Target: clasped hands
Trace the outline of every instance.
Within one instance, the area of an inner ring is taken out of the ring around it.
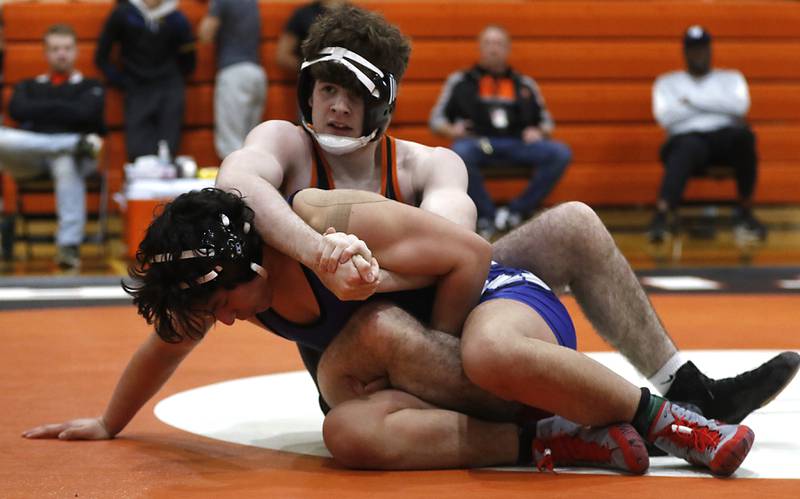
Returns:
[[[339,299],[344,301],[359,300],[365,300],[377,291],[380,280],[380,267],[365,242],[354,235],[335,231],[334,227],[330,227],[323,233],[318,250],[319,258],[317,265],[314,270],[317,276],[328,289]]]

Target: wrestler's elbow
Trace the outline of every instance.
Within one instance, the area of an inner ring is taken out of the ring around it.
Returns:
[[[255,175],[254,169],[249,163],[240,149],[229,154],[221,164],[215,180],[215,186],[220,189],[227,190],[235,188],[242,183],[243,179]]]
[[[263,186],[264,181],[276,188],[282,184],[283,172],[279,165],[264,155],[244,148],[233,152],[223,161],[215,181],[215,187],[225,190],[236,190],[242,192],[250,191],[254,187]]]
[[[465,236],[465,243],[467,251],[463,251],[462,255],[469,257],[471,263],[479,267],[485,267],[487,270],[491,261],[492,255],[492,244],[476,233],[470,232],[466,238]]]

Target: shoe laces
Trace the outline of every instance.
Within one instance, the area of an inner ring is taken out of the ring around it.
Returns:
[[[704,454],[709,448],[714,449],[718,446],[721,439],[721,434],[717,431],[712,429],[707,426],[698,424],[696,421],[691,421],[678,415],[673,409],[671,411],[674,421],[659,432],[655,437],[664,437],[674,442],[683,447],[688,447]]]

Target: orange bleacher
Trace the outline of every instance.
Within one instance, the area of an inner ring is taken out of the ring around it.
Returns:
[[[427,1],[375,0],[355,3],[380,11],[413,39],[410,67],[401,85],[398,107],[389,132],[398,137],[434,145],[447,145],[447,141],[430,133],[426,119],[448,73],[472,65],[476,56],[475,35],[487,22],[503,24],[513,35],[512,65],[536,78],[557,124],[555,137],[568,143],[574,151],[574,162],[548,200],[548,204],[577,198],[594,206],[653,204],[662,173],[656,154],[664,136],[653,120],[650,108],[650,88],[657,74],[682,67],[680,36],[685,27],[693,23],[705,24],[714,36],[714,65],[740,69],[750,82],[752,102],[750,118],[758,137],[761,162],[756,199],[758,203],[800,203],[800,149],[794,141],[800,132],[800,4],[786,1],[714,1],[624,0],[590,1],[553,0]],[[95,41],[113,2],[18,2],[3,6],[7,44],[4,99],[8,99],[11,84],[45,70],[40,38],[47,25],[66,21],[76,27],[80,40],[79,70],[97,77],[92,61]],[[212,46],[200,46],[198,68],[189,85],[186,118],[181,153],[194,155],[202,166],[220,163],[212,147],[214,58]],[[265,119],[292,119],[296,116],[293,75],[278,68],[274,61],[275,42],[288,16],[301,2],[261,2],[263,56],[270,82]],[[112,130],[107,141],[110,159],[112,192],[121,188],[124,153],[121,94],[112,90],[108,97],[107,118]],[[701,179],[691,182],[686,196],[693,198],[734,195],[733,183]],[[507,199],[523,188],[525,177],[488,179],[490,191],[499,200]],[[207,1],[183,0],[180,6],[195,26],[205,12]]]

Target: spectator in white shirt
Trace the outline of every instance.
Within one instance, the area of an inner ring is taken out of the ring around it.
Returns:
[[[664,165],[664,174],[654,217],[648,232],[651,242],[662,242],[668,229],[668,217],[679,205],[688,179],[707,170],[710,165],[728,165],[735,171],[739,205],[735,214],[735,230],[738,236],[763,240],[766,236],[766,228],[752,214],[752,199],[756,183],[758,162],[754,134],[745,120],[750,104],[747,82],[738,70],[711,69],[711,34],[701,26],[695,25],[688,28],[683,39],[686,70],[669,72],[658,77],[654,83],[652,105],[655,119],[667,131],[668,137],[659,154]]]

